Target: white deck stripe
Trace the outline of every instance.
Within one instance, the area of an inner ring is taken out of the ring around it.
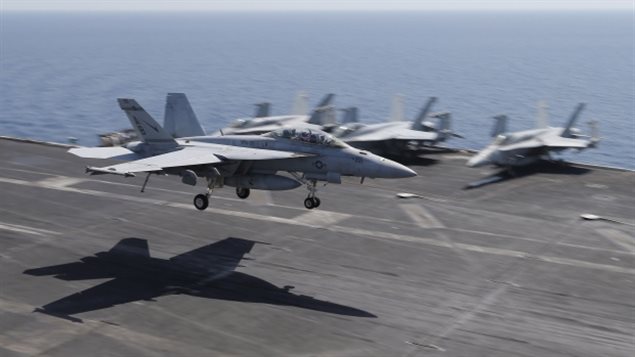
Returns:
[[[528,258],[563,265],[573,266],[626,274],[635,274],[635,269],[565,258],[536,255],[519,251],[459,243],[449,243],[445,241],[433,238],[418,237],[379,231],[373,231],[349,227],[338,226],[334,225],[325,227],[295,219],[290,219],[232,210],[208,208],[206,212],[211,214],[245,218],[262,221],[314,228],[325,228],[331,231],[355,235],[363,235],[375,238],[410,242],[454,249],[459,249],[474,252],[520,258]],[[93,190],[79,189],[68,187],[47,186],[43,188],[108,198],[111,199],[153,204],[164,206],[194,210],[193,206],[180,203],[169,202],[161,200],[145,198]],[[37,182],[33,182],[11,179],[0,178],[0,182],[36,187],[42,187]]]

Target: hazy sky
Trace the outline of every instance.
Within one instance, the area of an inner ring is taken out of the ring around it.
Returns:
[[[398,10],[576,10],[628,10],[633,11],[635,0],[391,0],[248,0],[0,0],[0,10],[5,11],[17,11],[31,10],[49,11],[53,10],[64,11],[215,11],[309,11],[318,10],[331,11],[356,10],[375,11]]]

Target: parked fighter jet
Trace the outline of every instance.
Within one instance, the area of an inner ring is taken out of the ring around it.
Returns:
[[[581,135],[579,130],[573,127],[585,105],[580,102],[564,127],[547,127],[545,116],[539,116],[539,128],[515,132],[507,132],[507,117],[503,115],[495,116],[496,123],[491,135],[496,138],[491,144],[479,152],[468,161],[467,165],[471,167],[477,167],[485,165],[494,165],[507,167],[527,165],[543,158],[549,158],[550,152],[557,152],[568,149],[574,149],[581,150],[594,147],[599,140],[595,123],[591,122],[592,132],[591,136]]]
[[[376,317],[371,313],[350,307],[316,299],[305,295],[298,295],[291,292],[292,286],[278,287],[262,279],[235,271],[239,264],[258,242],[230,237],[173,257],[169,259],[163,259],[151,257],[146,239],[130,238],[123,239],[108,251],[98,253],[75,262],[26,270],[24,274],[35,276],[54,276],[58,279],[68,281],[100,279],[111,279],[96,286],[49,303],[35,311],[77,322],[83,321],[74,314],[107,308],[117,305],[144,300],[149,301],[167,295],[185,294],[195,297],[277,305],[285,305],[342,315],[362,317]]]
[[[183,183],[194,186],[200,176],[207,181],[207,193],[195,196],[194,206],[200,210],[206,209],[213,189],[225,185],[235,187],[239,198],[248,198],[251,189],[276,190],[289,190],[306,183],[309,193],[304,202],[306,208],[311,209],[320,206],[320,200],[316,196],[316,182],[341,183],[341,176],[351,176],[377,178],[400,178],[416,176],[415,172],[400,164],[381,157],[352,147],[324,132],[315,129],[285,128],[259,136],[203,136],[174,139],[133,99],[118,99],[119,105],[125,112],[142,141],[129,143],[123,147],[73,148],[68,151],[73,154],[85,158],[132,160],[128,162],[104,167],[87,167],[86,171],[92,175],[101,174],[113,174],[129,177],[141,172],[147,174],[142,189],[142,193],[151,174],[163,174],[180,175]],[[279,175],[280,170],[288,172],[293,178]]]
[[[301,125],[305,127],[310,127],[318,129],[325,126],[335,126],[335,112],[331,104],[335,94],[327,94],[312,112],[310,115],[306,115],[306,105],[302,102],[306,100],[306,96],[302,92],[296,101],[292,115],[272,116],[264,116],[269,114],[269,107],[268,103],[263,103],[257,104],[257,109],[255,117],[237,119],[228,127],[222,129],[212,135],[254,135],[261,134],[276,130],[284,126],[296,126]]]
[[[384,123],[370,124],[363,124],[356,121],[342,125],[332,131],[334,135],[352,146],[367,150],[380,155],[387,155],[401,157],[406,156],[414,156],[445,140],[450,136],[461,137],[450,130],[450,113],[430,113],[430,110],[437,98],[431,97],[416,118],[410,122],[403,120],[403,113],[400,100],[396,99],[393,108],[392,120]],[[357,116],[357,111],[347,113],[347,117]],[[429,121],[425,119],[438,119],[438,124]]]

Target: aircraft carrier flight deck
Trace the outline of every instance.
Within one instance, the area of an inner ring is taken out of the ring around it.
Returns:
[[[496,182],[487,179],[498,170],[466,168],[469,153],[448,151],[428,155],[409,166],[420,176],[401,180],[347,180],[341,185],[319,186],[320,208],[313,210],[304,209],[305,188],[279,192],[252,191],[248,200],[237,199],[233,187],[214,190],[208,210],[196,211],[191,199],[204,188],[183,185],[177,177],[151,177],[145,193],[140,192],[144,176],[132,178],[85,175],[84,166],[98,163],[69,155],[64,147],[0,139],[0,356],[286,356],[631,356],[635,349],[635,265],[635,172],[579,165],[547,164]],[[594,220],[581,219],[582,214],[596,215]]]

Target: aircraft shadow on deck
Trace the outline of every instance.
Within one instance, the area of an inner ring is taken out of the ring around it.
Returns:
[[[244,255],[250,252],[256,242],[239,238],[231,237],[176,256],[169,259],[152,258],[149,253],[147,240],[136,238],[123,239],[107,252],[100,252],[76,262],[25,270],[24,274],[36,276],[53,276],[58,279],[69,281],[112,278],[108,281],[83,291],[62,298],[47,304],[35,311],[77,322],[83,321],[72,315],[107,308],[116,305],[145,300],[150,301],[164,295],[184,294],[203,298],[289,306],[335,314],[360,317],[377,317],[370,313],[359,309],[295,294],[290,291],[292,287],[278,287],[262,279],[235,271]]]
[[[543,160],[527,166],[515,168],[512,170],[503,169],[482,179],[470,183],[465,186],[464,189],[471,189],[478,188],[492,184],[500,183],[533,175],[542,173],[549,174],[574,175],[581,175],[586,174],[592,171],[591,169],[575,166],[566,162],[556,162]]]

